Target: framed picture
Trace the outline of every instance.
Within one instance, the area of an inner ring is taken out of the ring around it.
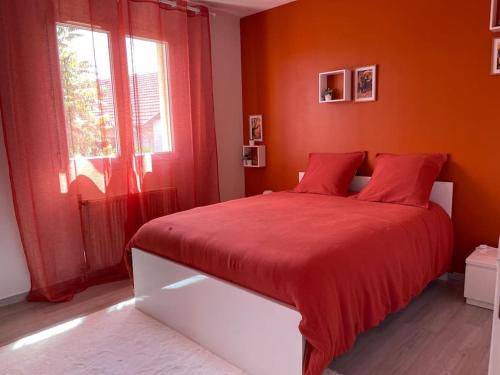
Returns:
[[[500,38],[497,38],[493,40],[492,63],[492,74],[496,75],[500,74]]]
[[[262,142],[263,140],[263,128],[262,115],[250,115],[249,118],[249,125],[250,135],[249,139],[252,141],[258,141]]]
[[[491,0],[491,5],[490,26],[490,30],[494,32],[496,32],[500,31],[500,0]]]
[[[355,69],[355,102],[370,101],[376,101],[376,73],[377,69],[376,65],[372,65]]]

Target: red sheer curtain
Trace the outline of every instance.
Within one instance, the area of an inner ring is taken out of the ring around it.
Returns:
[[[16,214],[31,277],[30,300],[64,301],[89,285],[128,277],[123,260],[123,250],[130,236],[147,220],[177,211],[217,202],[219,198],[211,74],[210,38],[207,9],[201,7],[196,11],[188,10],[185,2],[179,0],[175,7],[152,0],[7,0],[0,2],[0,101]]]

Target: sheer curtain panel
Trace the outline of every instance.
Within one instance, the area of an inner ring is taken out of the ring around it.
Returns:
[[[141,224],[156,217],[219,201],[216,148],[212,93],[209,21],[207,9],[189,10],[185,1],[177,1],[175,7],[155,0],[2,0],[0,4],[0,99],[4,136],[8,157],[16,215],[31,277],[29,300],[65,301],[92,284],[128,278],[123,259],[125,245]]]

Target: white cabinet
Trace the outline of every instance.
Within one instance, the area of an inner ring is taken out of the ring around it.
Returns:
[[[493,310],[496,280],[497,257],[498,249],[491,247],[487,247],[484,249],[477,248],[466,260],[465,286],[464,293],[467,303],[477,306]]]
[[[497,272],[496,285],[496,291],[494,311],[493,322],[493,328],[491,345],[489,375],[500,375],[500,305],[500,272]],[[500,251],[498,255],[497,266],[500,271]],[[500,249],[500,242],[499,247]]]

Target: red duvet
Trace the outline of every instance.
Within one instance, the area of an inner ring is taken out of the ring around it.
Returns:
[[[431,281],[449,269],[452,251],[452,223],[442,208],[432,203],[429,209],[393,204],[366,202],[350,198],[298,193],[281,192],[232,201],[194,209],[156,219],[143,226],[132,239],[130,245],[181,263],[240,285],[294,306],[301,314],[300,332],[307,339],[306,374],[311,375],[321,374],[332,359],[351,348],[358,334],[376,325],[390,313],[401,309]]]

